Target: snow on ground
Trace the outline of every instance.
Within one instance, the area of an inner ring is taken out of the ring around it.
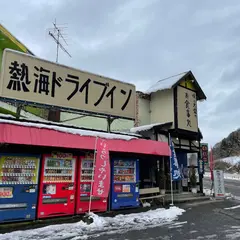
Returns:
[[[240,208],[240,205],[238,205],[231,207],[227,208],[223,208],[226,210],[230,210]]]
[[[204,187],[203,192],[206,196],[212,196],[213,194],[213,190],[205,188]]]
[[[21,231],[17,231],[10,233],[0,234],[0,240],[35,240],[39,239],[50,240],[62,240],[67,239],[78,240],[87,239],[90,237],[94,237],[102,235],[120,233],[126,232],[130,230],[137,230],[168,224],[177,219],[181,215],[186,211],[175,206],[168,209],[161,208],[154,210],[150,210],[146,212],[123,215],[120,214],[114,217],[101,217],[95,214],[91,213],[91,216],[94,220],[92,224],[88,225],[82,221],[76,223],[56,225],[53,225],[37,229]]]
[[[231,226],[231,228],[230,228],[226,230],[225,229],[226,239],[236,240],[239,240],[240,238],[240,226]]]
[[[228,173],[224,173],[224,179],[235,180],[240,180],[240,174],[234,173],[235,174]],[[206,177],[210,177],[210,172],[205,172],[204,176]]]
[[[222,161],[228,163],[232,165],[236,165],[236,164],[240,163],[240,156],[231,156],[233,157],[229,157],[221,159],[215,160],[218,161]]]

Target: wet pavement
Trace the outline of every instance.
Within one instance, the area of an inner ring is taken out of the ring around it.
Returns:
[[[234,206],[240,205],[239,201],[232,201],[214,202],[208,203],[206,202],[202,204],[200,203],[186,205],[184,206],[187,210],[178,220],[166,225],[158,227],[153,228],[149,227],[149,228],[136,231],[136,230],[120,233],[122,234],[107,233],[103,235],[94,235],[89,239],[110,240],[153,240],[158,239],[167,240],[171,239],[182,240],[211,239],[216,240],[236,239],[240,239],[240,208],[232,209],[231,210],[225,209]]]

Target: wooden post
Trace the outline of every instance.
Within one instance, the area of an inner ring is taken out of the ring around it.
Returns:
[[[19,119],[21,115],[22,105],[18,104],[17,106],[16,113],[16,118]]]

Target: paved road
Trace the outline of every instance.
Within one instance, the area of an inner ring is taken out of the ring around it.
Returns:
[[[224,180],[225,184],[225,189],[226,193],[231,193],[235,196],[240,199],[240,181],[226,179]],[[208,188],[212,187],[211,186],[210,178],[205,177],[204,180],[204,187]]]
[[[239,205],[240,203],[239,201],[222,201],[220,202],[215,202],[200,204],[198,203],[194,205],[185,205],[187,211],[176,221],[168,225],[140,230],[135,230],[120,234],[108,233],[97,235],[90,237],[90,239],[95,240],[95,239],[102,240],[172,240],[196,240],[200,239],[204,240],[208,239],[217,240],[240,239],[240,208],[229,210],[223,209],[233,206]]]
[[[210,201],[199,203],[191,203],[179,206],[187,211],[176,220],[171,223],[152,228],[150,226],[147,228],[127,231],[121,223],[122,227],[112,228],[106,232],[87,231],[81,230],[82,226],[73,225],[69,225],[65,232],[61,233],[61,225],[53,230],[51,226],[44,228],[38,233],[33,230],[28,237],[13,238],[8,238],[8,240],[14,239],[29,240],[35,239],[44,240],[82,240],[86,239],[95,240],[205,240],[209,239],[214,240],[238,240],[240,239],[240,181],[226,180],[225,182],[226,192],[231,192],[239,198],[223,201]],[[209,179],[204,179],[204,187],[209,188],[211,184]],[[237,205],[237,208],[232,209],[230,208]],[[19,236],[22,236],[21,232],[19,232]],[[80,234],[76,237],[76,232]],[[34,234],[34,237],[31,234]]]

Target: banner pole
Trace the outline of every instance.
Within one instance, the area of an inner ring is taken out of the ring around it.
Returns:
[[[171,142],[170,132],[169,134],[169,142],[170,156],[169,158],[170,162],[170,174],[171,188],[171,204],[169,205],[173,206],[174,205],[173,200],[173,186],[172,171],[172,162],[171,157],[172,153],[170,144],[171,144],[170,140]]]
[[[91,211],[92,196],[93,184],[94,179],[95,165],[96,160],[97,148],[96,150],[97,146],[98,137],[96,137],[95,142],[94,152],[93,167],[92,173],[91,184],[90,194],[89,205],[89,209],[88,213],[92,212]]]
[[[212,147],[211,145],[210,158],[210,176],[212,184],[211,185],[211,190],[210,195],[212,195],[214,187],[214,174],[213,176],[214,165],[213,152]]]

